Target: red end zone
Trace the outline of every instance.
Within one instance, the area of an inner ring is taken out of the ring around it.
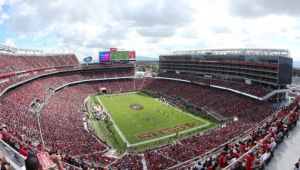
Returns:
[[[163,129],[154,131],[141,134],[135,135],[140,141],[152,138],[153,137],[163,136],[164,135],[177,132],[182,131],[187,129],[187,127],[193,128],[194,126],[195,128],[196,123],[186,123],[184,124],[178,125],[171,127],[170,127]]]

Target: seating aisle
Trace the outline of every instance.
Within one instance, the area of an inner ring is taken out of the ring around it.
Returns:
[[[293,170],[295,164],[298,160],[300,157],[300,142],[299,144],[300,138],[300,128],[299,121],[296,126],[289,133],[289,138],[285,137],[283,141],[278,147],[274,153],[274,156],[271,161],[266,168],[266,169],[271,170]]]

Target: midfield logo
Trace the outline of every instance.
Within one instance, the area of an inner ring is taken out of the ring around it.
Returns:
[[[136,104],[132,104],[131,106],[130,104],[130,108],[134,110],[142,110],[143,108],[143,106]]]

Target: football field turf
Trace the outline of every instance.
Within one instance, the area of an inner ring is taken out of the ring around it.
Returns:
[[[165,138],[174,137],[176,133],[180,134],[188,131],[192,131],[209,125],[208,121],[201,118],[188,113],[183,112],[172,107],[166,105],[142,93],[126,93],[122,94],[102,95],[95,97],[103,105],[105,110],[107,110],[114,123],[114,127],[119,134],[123,141],[127,143],[127,146],[135,146],[153,141],[157,141]]]

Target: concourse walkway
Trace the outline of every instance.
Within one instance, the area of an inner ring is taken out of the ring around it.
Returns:
[[[300,121],[298,121],[296,127],[294,127],[292,131],[289,132],[289,138],[285,137],[283,141],[274,152],[274,157],[272,158],[270,163],[266,166],[266,170],[293,170],[295,166],[294,165],[298,160],[300,157]]]

